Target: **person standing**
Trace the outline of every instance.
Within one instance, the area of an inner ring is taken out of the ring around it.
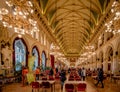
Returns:
[[[23,67],[22,72],[22,86],[24,86],[27,81],[28,68],[27,67]]]
[[[97,86],[99,83],[100,81],[102,86],[100,87],[104,88],[104,87],[103,81],[104,77],[103,73],[104,75],[103,70],[102,68],[98,69],[97,82],[95,85]]]
[[[51,67],[49,75],[52,76],[53,76],[54,73],[52,68]]]
[[[81,74],[82,70],[83,69],[79,68],[78,71],[79,76],[82,77],[81,75],[82,73]]]
[[[60,73],[60,77],[61,85],[61,89],[63,89],[64,82],[66,79],[66,74],[65,70],[62,69]]]
[[[58,68],[57,67],[55,69],[57,75],[58,71]]]
[[[36,80],[39,80],[40,70],[38,66],[35,71],[36,76]]]
[[[81,74],[83,81],[85,81],[86,75],[86,71],[84,67],[83,68],[81,72],[83,74]]]

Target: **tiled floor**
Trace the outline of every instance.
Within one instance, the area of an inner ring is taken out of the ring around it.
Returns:
[[[108,79],[104,81],[104,86],[106,87],[102,88],[101,88],[99,84],[98,87],[94,86],[95,81],[90,78],[87,78],[86,83],[87,81],[87,88],[86,92],[120,92],[120,81],[116,83],[112,82]],[[13,84],[8,84],[3,87],[3,92],[32,92],[31,86],[29,85],[28,85],[24,87],[23,88],[21,83],[11,83]],[[55,92],[62,92],[60,84],[60,82],[59,82],[55,84]],[[42,89],[40,89],[39,92],[42,92]],[[45,91],[48,92],[50,92],[50,90]]]

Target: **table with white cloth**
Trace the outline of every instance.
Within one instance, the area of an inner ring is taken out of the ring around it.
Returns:
[[[36,82],[39,82],[39,84],[42,84],[42,82],[49,82],[51,86],[51,92],[54,92],[55,92],[55,80],[39,80]],[[54,86],[54,91],[53,90],[53,84]]]
[[[111,79],[113,79],[116,84],[120,79],[120,76],[112,76]]]
[[[70,81],[66,80],[64,83],[63,90],[63,92],[65,92],[65,84],[73,84],[75,86],[79,84],[80,83],[86,83],[86,81]]]

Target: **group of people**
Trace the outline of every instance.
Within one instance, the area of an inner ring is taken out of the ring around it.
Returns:
[[[40,70],[38,66],[34,71],[28,71],[30,70],[26,67],[23,67],[22,72],[22,83],[24,87],[25,83],[29,83],[29,85],[32,81],[39,80]]]
[[[29,83],[33,82],[31,81],[39,80],[40,76],[40,68],[39,67],[35,68],[37,69],[35,70],[31,73],[30,74],[28,68],[25,67],[22,71],[22,76],[23,86],[25,83],[27,79],[28,84]],[[55,76],[53,75],[59,73],[61,84],[61,90],[63,87],[64,83],[66,79],[66,70],[62,69],[60,69],[62,70],[58,72],[58,69],[55,69],[55,71],[51,68],[49,72],[49,76]],[[97,83],[94,85],[96,86],[100,83],[101,83],[101,87],[104,88],[103,80],[104,78],[104,74],[103,76],[104,73],[102,68],[98,68],[97,71]],[[86,79],[86,74],[87,76],[86,69],[84,67],[79,69],[78,68],[78,73],[82,80],[85,81]],[[68,73],[72,72],[70,71],[72,70],[68,69]],[[32,76],[34,77],[31,77]]]
[[[104,88],[103,79],[104,81],[104,73],[102,68],[98,68],[97,71],[97,84],[96,82],[95,86],[98,86],[99,83],[101,83],[101,88]],[[84,67],[79,69],[78,68],[78,72],[81,77],[84,82],[87,75],[87,72],[85,68]]]
[[[42,77],[42,75],[47,74],[45,75],[49,74],[47,75],[52,76],[54,75],[54,69],[51,68],[48,73],[46,71],[42,71],[41,73],[41,69],[38,67],[34,70],[31,71],[31,69],[30,71],[28,67],[23,67],[22,72],[22,81],[23,87],[27,81],[29,84],[33,81],[38,80],[39,80],[40,76]],[[56,73],[58,72],[57,70]]]
[[[98,68],[97,71],[97,84],[96,82],[95,86],[98,86],[99,83],[101,83],[101,88],[104,88],[103,79],[104,81],[104,73],[102,68]],[[78,71],[78,72],[84,82],[86,77],[87,76],[87,72],[86,72],[85,68],[80,69],[82,68],[80,68]]]

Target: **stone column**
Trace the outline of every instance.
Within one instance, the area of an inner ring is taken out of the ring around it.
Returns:
[[[113,74],[115,75],[119,74],[119,64],[118,57],[116,55],[113,59],[112,70]]]
[[[2,60],[1,53],[2,55],[1,50],[1,42],[0,45],[0,67],[1,65],[1,58]]]
[[[98,60],[97,67],[97,68],[101,68],[102,63],[99,61]]]
[[[103,62],[103,70],[106,74],[108,71],[108,63],[106,57]]]

